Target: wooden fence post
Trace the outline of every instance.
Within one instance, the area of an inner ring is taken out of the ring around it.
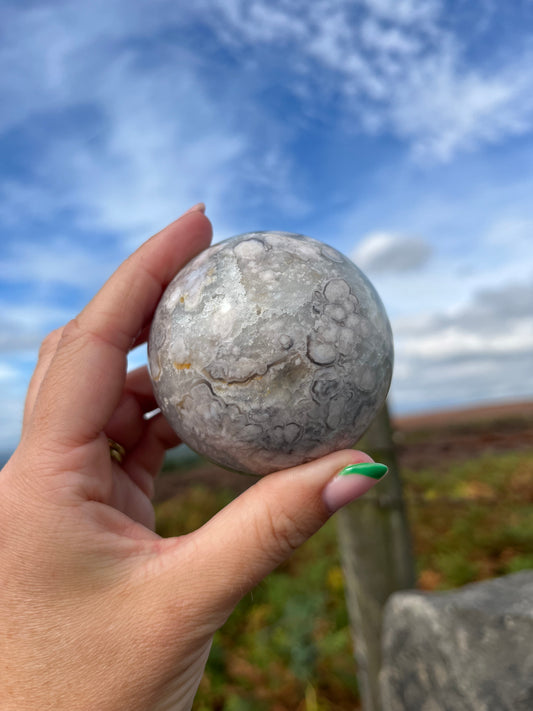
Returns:
[[[379,673],[381,665],[381,639],[383,607],[389,595],[395,591],[414,587],[416,578],[415,567],[398,466],[396,459],[388,410],[386,404],[357,447],[367,452],[377,461],[389,466],[389,476],[361,499],[345,507],[337,514],[339,539],[345,582],[347,602],[355,648],[359,686],[364,711],[386,711],[381,704],[379,688]]]

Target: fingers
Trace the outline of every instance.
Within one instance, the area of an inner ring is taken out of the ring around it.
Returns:
[[[25,402],[23,420],[23,429],[25,428],[30,418],[41,385],[55,353],[62,334],[63,326],[49,333],[42,343],[40,348],[36,367],[32,376],[29,384]]]
[[[144,419],[144,415],[154,410],[158,407],[153,391],[147,367],[143,366],[132,371],[128,372],[122,396],[105,428],[106,435],[121,444],[128,452],[132,450],[141,438],[149,422]]]
[[[179,439],[163,416],[159,413],[146,419],[145,415],[155,410],[157,406],[147,366],[142,366],[128,373],[122,397],[105,429],[106,435],[122,445],[127,452],[123,467],[143,491],[151,498],[153,491],[153,479],[160,470],[166,451],[179,444]]]
[[[152,498],[154,489],[153,480],[160,470],[167,450],[178,445],[181,442],[161,413],[145,422],[145,429],[142,436],[133,448],[127,452],[124,467],[131,479],[145,492],[148,497]]]
[[[229,612],[239,599],[285,559],[323,525],[332,513],[343,505],[365,493],[377,483],[377,479],[351,468],[345,476],[335,476],[349,465],[372,461],[366,454],[351,450],[344,450],[308,464],[265,477],[226,507],[198,531],[191,534],[197,554],[195,585],[200,586],[208,608]],[[179,547],[179,541],[169,541],[170,557]],[[169,587],[176,584],[171,578],[180,572],[171,568],[169,575]]]
[[[163,290],[176,273],[194,256],[208,246],[212,234],[210,222],[199,210],[186,214],[149,240],[121,265],[81,314],[64,328],[40,389],[34,411],[37,427],[45,431],[47,439],[74,446],[91,441],[103,430],[120,400],[126,376],[126,354],[149,323]]]

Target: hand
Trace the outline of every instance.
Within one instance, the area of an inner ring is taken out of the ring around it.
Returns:
[[[115,273],[77,318],[45,339],[28,393],[20,444],[0,475],[0,695],[2,710],[136,711],[190,708],[205,665],[214,632],[223,624],[239,599],[313,534],[337,508],[367,491],[377,480],[361,475],[335,477],[345,466],[370,461],[366,455],[352,450],[341,451],[311,463],[263,478],[197,531],[177,539],[161,539],[154,531],[154,513],[150,500],[154,480],[166,450],[179,442],[162,416],[142,417],[156,407],[146,368],[127,373],[127,351],[146,340],[151,317],[165,286],[184,264],[210,243],[211,225],[198,207],[147,241]],[[121,443],[127,452],[121,464],[110,457],[108,437]]]

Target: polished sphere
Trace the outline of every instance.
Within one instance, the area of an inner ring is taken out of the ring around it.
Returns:
[[[194,450],[226,468],[261,475],[306,462],[336,450],[353,446],[370,424],[387,395],[392,373],[393,349],[390,325],[381,301],[371,283],[352,262],[330,246],[304,236],[281,232],[252,232],[229,239],[205,250],[182,269],[166,289],[155,313],[148,346],[150,371],[157,402],[168,421],[183,441]]]

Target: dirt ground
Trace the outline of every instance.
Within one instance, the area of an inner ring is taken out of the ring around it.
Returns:
[[[457,410],[437,412],[393,419],[394,437],[400,467],[412,470],[422,469],[441,464],[444,459],[449,462],[469,459],[488,453],[533,449],[533,401],[528,401]],[[156,482],[155,502],[159,502],[174,496],[186,487],[200,485],[224,489],[228,488],[239,494],[256,481],[255,477],[232,473],[203,460],[199,460],[188,467],[175,472],[165,472]]]

